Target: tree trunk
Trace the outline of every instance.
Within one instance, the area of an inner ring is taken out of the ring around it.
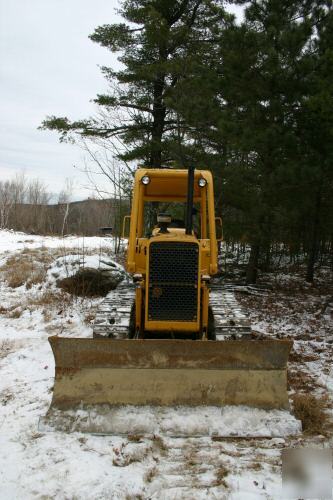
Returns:
[[[251,250],[249,259],[246,272],[246,280],[247,284],[255,284],[257,279],[258,264],[260,249],[259,245],[256,243],[251,245]]]
[[[69,212],[69,203],[67,203],[65,208],[63,220],[62,225],[61,235],[64,236],[65,228]]]
[[[161,75],[154,83],[153,100],[153,121],[152,125],[151,148],[151,154],[150,163],[152,168],[160,168],[162,164],[162,138],[164,130],[165,120],[166,108],[163,101],[163,94],[165,87],[165,76]]]
[[[308,256],[307,268],[306,277],[306,281],[313,284],[314,276],[314,269],[317,258],[318,250],[319,225],[320,218],[321,198],[321,185],[317,193],[314,213],[313,226],[311,237],[310,248]]]
[[[271,254],[272,256],[271,244],[266,244],[268,245],[265,245],[263,250],[264,252],[265,257],[263,262],[262,265],[262,269],[264,272],[268,272],[270,271],[271,263]]]

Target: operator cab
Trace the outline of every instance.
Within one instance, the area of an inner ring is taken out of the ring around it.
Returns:
[[[217,272],[217,246],[213,181],[210,171],[191,168],[187,170],[169,169],[151,169],[141,168],[136,171],[129,229],[129,238],[127,260],[127,271],[134,273],[140,273],[145,276],[148,268],[146,258],[149,253],[150,242],[156,239],[169,241],[175,238],[184,244],[193,242],[199,245],[201,273],[212,275]]]
[[[145,202],[144,207],[144,214],[143,233],[145,237],[149,238],[158,234],[165,234],[170,233],[185,234],[186,226],[186,202],[170,202],[166,203],[162,201],[156,201],[154,202]],[[192,210],[192,217],[193,225],[191,233],[195,235],[197,238],[201,238],[201,222],[200,211],[198,207],[194,206]]]
[[[153,229],[151,233],[152,237],[160,235],[164,235],[168,234],[172,235],[181,234],[185,234],[185,221],[182,219],[172,217],[171,214],[163,213],[158,213],[157,218],[157,223]],[[198,233],[195,227],[192,231],[192,235],[198,238]],[[198,213],[194,207],[193,211],[193,215]]]

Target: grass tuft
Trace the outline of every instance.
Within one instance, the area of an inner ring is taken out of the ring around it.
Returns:
[[[228,488],[228,484],[226,483],[225,479],[229,473],[228,469],[223,465],[220,465],[216,471],[215,472],[215,477],[214,486],[223,486],[224,488]]]
[[[153,444],[156,450],[157,449],[158,449],[162,455],[167,453],[168,448],[164,441],[162,437],[158,435],[154,435],[153,438]]]
[[[4,340],[0,342],[0,359],[3,358],[4,358],[13,351],[13,342],[11,342],[7,340]]]
[[[129,436],[128,434],[128,438],[127,436],[129,442],[140,443],[142,442],[142,436],[140,435],[134,434],[130,434]]]
[[[324,411],[327,403],[327,397],[322,397],[318,398],[310,394],[295,394],[293,397],[293,403],[294,413],[297,418],[302,421],[302,424],[304,433],[315,435],[321,434],[325,435],[329,421],[328,414]]]
[[[44,306],[48,308],[52,306],[56,306],[64,309],[72,304],[73,300],[71,296],[68,295],[61,292],[57,292],[52,290],[47,290],[33,297],[29,297],[27,303],[28,306]]]
[[[7,312],[6,316],[9,318],[16,319],[20,318],[23,312],[23,310],[19,307],[16,308],[12,310]]]
[[[0,272],[10,288],[16,288],[25,285],[27,289],[31,288],[34,285],[44,282],[46,275],[47,269],[54,258],[52,252],[47,251],[44,249],[25,249],[11,256],[6,260],[5,264],[0,267]]]
[[[144,478],[145,482],[150,483],[151,483],[157,474],[157,468],[156,466],[150,469],[145,473]]]

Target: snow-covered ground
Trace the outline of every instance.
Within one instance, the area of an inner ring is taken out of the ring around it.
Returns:
[[[112,238],[108,237],[101,237],[97,236],[91,237],[80,237],[73,235],[60,237],[33,235],[9,230],[2,230],[0,233],[0,252],[4,253],[27,248],[31,249],[43,247],[48,248],[84,249],[93,249],[97,250],[102,247],[111,247]]]
[[[110,238],[87,237],[83,239],[75,236],[64,238],[33,236],[7,231],[0,232],[0,500],[23,499],[202,499],[236,499],[281,498],[281,450],[286,447],[309,444],[321,447],[332,446],[332,434],[307,436],[245,438],[195,437],[175,437],[157,434],[145,438],[132,432],[130,437],[118,435],[98,436],[76,432],[66,433],[39,431],[38,419],[45,414],[51,401],[54,367],[53,358],[47,339],[49,335],[78,336],[91,336],[94,313],[100,299],[74,299],[56,289],[56,280],[75,270],[79,259],[84,258],[87,266],[105,265]],[[299,286],[300,280],[291,280],[286,283],[283,275],[270,295],[255,297],[238,295],[251,314],[255,330],[273,335],[295,337],[295,351],[291,359],[290,392],[305,391],[305,384],[309,383],[313,392],[319,395],[330,395],[333,387],[332,358],[333,335],[331,315],[322,307],[331,291],[324,287],[314,288]],[[13,288],[5,281],[8,277],[7,261],[18,267],[21,260],[32,264],[33,269],[46,268],[28,283]],[[226,421],[233,432],[239,428],[258,424],[263,417],[261,412],[230,408],[225,410]],[[328,412],[331,402],[327,400]],[[115,271],[120,271],[115,262]],[[133,413],[127,417],[133,420]]]

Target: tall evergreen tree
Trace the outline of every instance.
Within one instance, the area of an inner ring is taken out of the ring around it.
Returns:
[[[315,35],[311,41],[309,59],[311,69],[307,76],[307,93],[302,97],[297,126],[303,154],[303,167],[300,178],[300,183],[303,189],[302,209],[302,220],[306,221],[304,229],[306,249],[308,254],[308,259],[306,277],[307,281],[312,282],[314,278],[314,270],[320,248],[320,242],[332,238],[333,230],[333,69],[333,15],[332,2],[320,2],[315,11],[313,18],[316,30]]]
[[[173,90],[186,74],[192,56],[207,34],[223,24],[225,14],[221,0],[123,0],[121,14],[125,23],[99,26],[91,36],[91,40],[119,54],[119,60],[123,67],[117,71],[108,67],[101,68],[110,85],[110,93],[98,95],[95,101],[101,113],[98,118],[71,122],[65,117],[48,117],[43,123],[43,127],[59,131],[63,141],[73,132],[85,137],[120,138],[125,146],[119,157],[127,161],[140,160],[147,165],[158,167],[175,159],[171,151],[176,151],[180,139],[179,130],[179,118],[172,108]]]
[[[271,241],[284,241],[290,243],[298,236],[297,232],[304,217],[306,202],[313,177],[307,175],[308,153],[303,129],[300,125],[300,116],[309,116],[307,109],[312,101],[313,89],[323,85],[310,83],[313,79],[314,67],[313,57],[318,51],[318,31],[323,19],[328,19],[330,2],[273,0],[251,1],[245,11],[245,21],[239,26],[230,24],[219,33],[220,48],[198,61],[193,74],[177,89],[181,97],[178,101],[180,111],[192,128],[192,136],[201,147],[201,153],[223,183],[224,202],[241,215],[242,224],[231,228],[238,239],[242,238],[251,244],[252,249],[247,274],[248,281],[255,281],[260,253],[264,254],[268,264]],[[194,111],[190,106],[190,101],[199,87],[203,90],[201,104],[207,111],[201,114],[198,106]],[[322,124],[326,121],[316,111],[316,119]],[[316,214],[316,204],[312,203],[310,214]],[[319,241],[315,233],[312,239]],[[316,165],[322,164],[317,157]],[[318,228],[318,221],[312,225]],[[328,161],[327,150],[324,156]]]
[[[118,157],[126,161],[138,160],[149,166],[192,163],[214,170],[218,209],[223,202],[226,236],[249,243],[252,249],[247,272],[248,282],[255,281],[259,260],[269,266],[271,243],[285,243],[292,251],[306,251],[308,255],[307,280],[312,281],[319,248],[329,239],[333,246],[332,188],[332,106],[333,100],[332,69],[332,0],[239,0],[235,3],[246,4],[244,21],[239,25],[223,9],[222,0],[124,0],[121,5],[124,23],[99,27],[91,36],[92,40],[118,54],[123,67],[118,71],[103,67],[103,72],[110,85],[110,93],[98,95],[95,101],[100,112],[97,118],[71,122],[66,118],[48,117],[42,127],[59,131],[62,140],[75,136],[121,139],[123,146]]]

